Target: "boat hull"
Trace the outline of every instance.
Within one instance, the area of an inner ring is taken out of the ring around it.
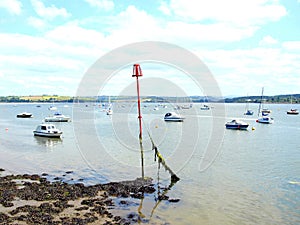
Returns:
[[[60,138],[62,134],[62,132],[52,133],[48,133],[36,131],[33,131],[35,137],[36,136],[44,137],[53,138]]]
[[[296,110],[291,110],[286,112],[288,113],[286,114],[291,115],[297,115],[300,113]]]
[[[45,118],[44,121],[47,122],[69,122],[70,120],[70,118]]]
[[[247,130],[247,129],[249,125],[248,124],[246,125],[234,125],[226,124],[226,128],[229,129],[243,130]]]
[[[266,124],[270,124],[274,123],[274,122],[273,118],[265,117],[261,117],[263,118],[258,118],[256,121],[256,122]]]
[[[169,122],[183,122],[184,120],[184,118],[165,118],[164,121]]]

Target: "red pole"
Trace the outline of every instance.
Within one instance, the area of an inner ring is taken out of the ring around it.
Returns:
[[[139,127],[140,131],[139,136],[140,147],[141,153],[141,163],[142,175],[142,179],[144,179],[144,160],[143,153],[142,136],[142,119],[140,105],[140,99],[139,86],[139,82],[138,77],[142,76],[142,72],[139,64],[134,64],[133,67],[133,73],[132,77],[136,77],[137,89],[138,105],[138,109]]]
[[[132,77],[136,77],[137,89],[138,106],[138,110],[139,126],[140,131],[139,135],[140,141],[142,138],[142,118],[140,106],[140,99],[139,82],[138,77],[142,76],[142,72],[139,64],[134,64],[133,67],[133,73]]]

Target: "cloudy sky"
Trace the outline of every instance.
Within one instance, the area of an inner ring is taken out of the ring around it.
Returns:
[[[33,95],[44,94],[75,95],[78,86],[83,76],[96,60],[113,50],[128,44],[143,41],[162,41],[179,46],[195,54],[211,71],[224,96],[232,95],[236,96],[255,95],[260,95],[261,87],[265,86],[265,95],[300,93],[300,0],[204,0],[161,0],[143,1],[125,0],[121,1],[109,0],[74,0],[70,1],[54,0],[0,0],[0,96],[13,95]],[[180,71],[166,66],[158,65],[155,71],[155,65],[143,67],[144,77],[159,76],[164,75],[177,85],[182,85],[189,95],[202,95],[189,78]],[[123,70],[113,76],[104,89],[102,94],[118,95],[120,91],[132,81],[131,75],[132,69],[125,66]],[[160,93],[154,86],[153,94]],[[126,74],[128,68],[128,78]]]

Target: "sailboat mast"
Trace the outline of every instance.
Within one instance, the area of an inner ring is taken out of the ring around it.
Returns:
[[[262,90],[260,102],[259,106],[258,115],[259,116],[261,111],[261,107],[263,99],[264,86],[263,88],[262,86]]]

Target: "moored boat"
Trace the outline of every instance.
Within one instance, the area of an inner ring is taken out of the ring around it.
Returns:
[[[204,105],[199,109],[204,110],[210,110],[210,107],[208,105]]]
[[[244,114],[245,115],[253,115],[255,113],[251,110],[247,110]]]
[[[270,124],[274,123],[274,119],[267,115],[272,112],[270,111],[272,110],[264,109],[261,110],[262,105],[263,97],[264,88],[262,88],[261,100],[260,101],[258,112],[258,120],[257,118],[256,122],[266,124]]]
[[[172,122],[183,122],[185,118],[178,114],[174,112],[169,112],[167,113],[166,113],[164,117],[164,121],[169,122],[169,121]]]
[[[235,119],[234,119],[231,121],[226,123],[225,125],[227,129],[233,129],[242,130],[246,130],[248,128],[249,124],[243,121]]]
[[[56,111],[57,109],[57,107],[55,106],[50,106],[48,109],[52,111]]]
[[[51,124],[43,123],[39,125],[38,125],[34,131],[33,132],[35,136],[47,137],[56,138],[60,138],[62,134],[62,131],[61,131],[54,126],[56,125]]]
[[[296,109],[292,108],[286,112],[288,113],[286,114],[291,115],[298,115],[299,113],[300,112]],[[290,103],[292,106],[293,102],[292,101],[293,97],[291,96]]]
[[[287,114],[292,115],[298,115],[299,113],[300,112],[296,109],[289,109],[291,110],[287,111]]]
[[[272,111],[269,109],[265,108],[261,110],[262,113],[267,114],[271,113]]]
[[[58,112],[56,112],[53,116],[45,117],[44,121],[47,122],[68,122],[72,119],[68,116],[66,116]]]
[[[264,116],[260,117],[255,121],[259,123],[270,124],[274,123],[274,119],[268,116]]]
[[[107,115],[112,115],[113,113],[113,111],[110,107],[106,112]]]
[[[27,112],[23,112],[18,114],[17,113],[17,118],[31,118],[32,116],[32,114]]]

